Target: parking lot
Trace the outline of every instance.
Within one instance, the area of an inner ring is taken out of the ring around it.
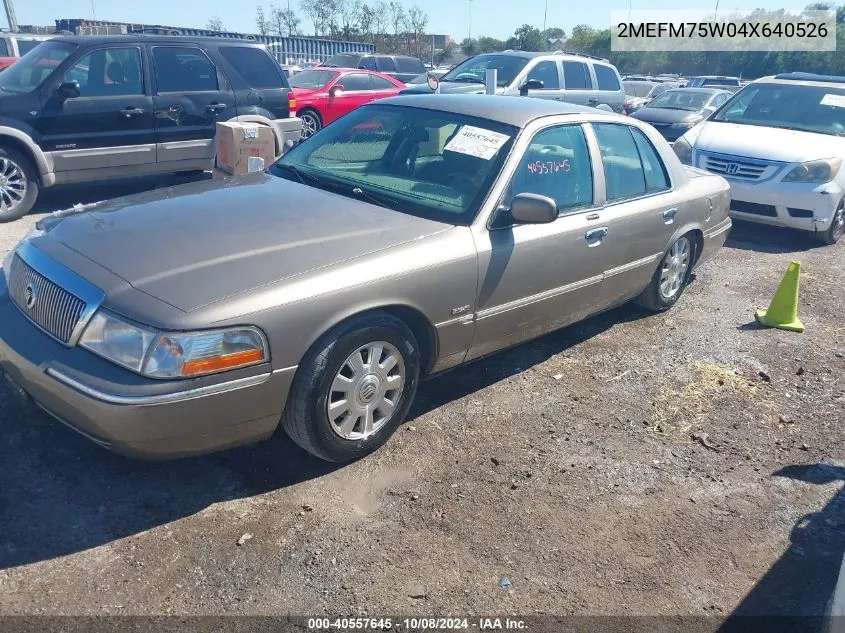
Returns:
[[[696,271],[696,277],[675,308],[656,317],[628,305],[423,383],[408,421],[382,450],[358,462],[338,468],[310,457],[282,434],[268,442],[207,457],[160,463],[135,462],[106,452],[38,411],[23,409],[0,389],[0,586],[2,614],[425,614],[524,613],[635,615],[821,614],[834,584],[845,544],[845,443],[841,429],[845,414],[844,246],[817,247],[809,235],[738,223],[717,257]],[[172,182],[163,180],[50,191],[26,219],[0,226],[0,257],[44,214],[72,202],[88,202]],[[790,260],[802,262],[800,316],[808,330],[803,334],[757,328],[753,309],[767,305]]]

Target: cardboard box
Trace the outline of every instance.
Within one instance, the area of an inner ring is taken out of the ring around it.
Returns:
[[[217,163],[218,168],[236,176],[245,174],[251,171],[261,171],[274,162],[276,150],[275,134],[270,127],[252,123],[226,122],[218,122],[216,130],[216,141]]]

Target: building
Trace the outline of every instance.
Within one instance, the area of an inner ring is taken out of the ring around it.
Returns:
[[[372,43],[353,42],[307,37],[286,37],[228,32],[218,32],[205,29],[128,23],[81,19],[58,19],[54,30],[82,35],[139,34],[201,36],[211,36],[236,39],[244,39],[265,44],[281,64],[298,64],[310,62],[321,62],[338,53],[366,53],[375,51],[375,47]]]

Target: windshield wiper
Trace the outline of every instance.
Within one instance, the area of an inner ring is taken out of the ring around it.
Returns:
[[[275,168],[277,170],[285,170],[294,175],[301,184],[306,184],[306,179],[314,183],[319,183],[320,179],[313,175],[307,173],[292,165],[276,163]]]
[[[391,198],[384,196],[373,194],[364,190],[359,187],[355,187],[350,191],[353,195],[362,199],[372,204],[396,210],[398,207],[398,203]]]
[[[472,83],[485,84],[486,82],[476,77],[463,77],[459,78],[445,80],[449,82],[464,83]]]

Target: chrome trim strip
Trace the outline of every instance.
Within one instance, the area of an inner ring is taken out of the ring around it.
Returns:
[[[659,253],[625,264],[605,271],[604,276],[608,277],[628,271],[638,267],[647,265],[657,260],[663,253]]]
[[[224,393],[262,384],[269,380],[271,373],[267,373],[217,384],[165,394],[146,396],[125,396],[104,392],[84,384],[53,368],[48,368],[45,373],[58,381],[92,398],[109,404],[122,405],[156,405],[174,403]]]
[[[705,233],[705,239],[711,239],[718,236],[732,228],[732,223],[730,220],[730,216],[720,224],[725,224],[720,228],[718,224],[710,233]]]
[[[106,147],[102,147],[79,149],[58,150],[46,153],[54,159],[59,158],[75,159],[93,156],[98,156],[137,154],[149,153],[155,150],[155,144],[144,144],[142,145],[137,145]]]
[[[476,313],[476,320],[480,320],[529,305],[537,302],[552,298],[591,285],[601,282],[604,278],[604,274],[587,278],[556,288],[551,289],[525,298],[515,300],[508,303],[483,310]]]
[[[441,322],[434,325],[436,329],[456,324],[465,324],[472,323],[475,319],[475,315],[472,313],[468,313],[460,316],[456,318]]]
[[[298,364],[293,366],[285,367],[286,368],[277,369],[272,372],[274,374],[283,373],[287,372],[294,371],[298,368]]]
[[[83,300],[86,305],[67,343],[61,341],[32,321],[21,308],[16,305],[21,313],[36,326],[66,347],[74,347],[78,341],[84,329],[106,297],[104,292],[63,265],[53,259],[36,248],[30,242],[24,242],[18,246],[15,252],[23,261],[39,273],[61,288]]]

